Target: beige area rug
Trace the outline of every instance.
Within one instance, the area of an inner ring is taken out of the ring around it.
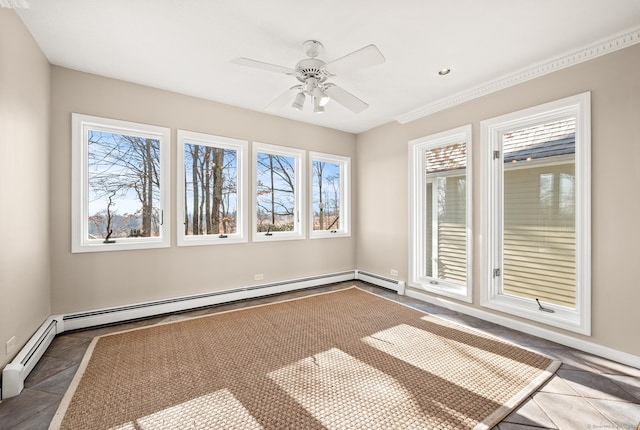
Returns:
[[[552,375],[559,362],[477,331],[429,315],[359,289],[353,288],[108,335],[94,339],[51,425],[55,429],[440,429],[491,428]]]

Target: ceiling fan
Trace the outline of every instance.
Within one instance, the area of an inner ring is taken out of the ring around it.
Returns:
[[[383,63],[387,60],[375,45],[371,44],[328,63],[318,58],[324,46],[319,41],[313,40],[307,40],[302,44],[303,51],[308,58],[303,59],[298,62],[294,69],[246,58],[239,58],[232,60],[232,63],[295,76],[300,83],[288,89],[265,108],[265,111],[273,113],[279,110],[293,99],[292,107],[302,111],[306,97],[311,97],[314,112],[319,113],[324,112],[324,106],[332,99],[344,106],[355,113],[359,113],[368,107],[367,103],[340,87],[326,80],[338,74]]]

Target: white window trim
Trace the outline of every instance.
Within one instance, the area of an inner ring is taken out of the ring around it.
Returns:
[[[481,212],[484,216],[481,222],[482,251],[480,260],[481,288],[481,306],[500,311],[556,327],[585,335],[591,335],[591,172],[590,91],[581,94],[487,120],[481,122],[482,145],[481,150]],[[502,162],[498,168],[493,159],[493,151],[500,150],[500,134],[515,128],[521,128],[568,117],[575,116],[577,120],[575,134],[576,202],[576,309],[545,303],[544,307],[554,310],[554,313],[540,311],[537,304],[532,300],[501,294],[498,282],[494,282],[493,268],[502,268],[501,237],[502,220],[501,212],[497,206],[503,187],[501,176],[504,167]]]
[[[170,161],[171,137],[169,128],[112,119],[80,114],[72,113],[72,253],[116,251],[170,247],[170,239],[171,213],[169,209],[170,193]],[[116,243],[106,244],[99,241],[89,241],[88,236],[88,204],[88,156],[87,137],[89,130],[100,130],[156,139],[160,142],[160,167],[161,171],[160,182],[160,208],[162,219],[159,236],[147,238],[118,238]]]
[[[177,173],[176,178],[177,200],[177,226],[177,246],[220,245],[218,244],[248,243],[248,217],[246,212],[248,195],[247,189],[248,163],[248,141],[183,130],[177,130]],[[191,235],[184,235],[184,224],[185,214],[184,207],[185,201],[184,180],[185,171],[184,160],[184,146],[187,143],[212,147],[236,150],[237,154],[237,208],[236,233],[228,234],[222,239],[219,234]]]
[[[304,208],[303,204],[306,192],[305,173],[305,150],[281,146],[258,142],[253,142],[252,145],[252,204],[252,242],[265,242],[285,240],[295,240],[306,239],[305,230],[306,218],[304,215]],[[294,218],[294,230],[289,232],[279,231],[273,231],[267,236],[265,232],[257,232],[258,219],[257,214],[257,161],[259,152],[282,156],[293,157],[295,160],[295,179],[296,183],[295,198],[296,215]]]
[[[309,163],[308,167],[309,171],[309,222],[310,234],[310,239],[344,237],[351,237],[350,224],[351,213],[350,208],[351,200],[350,191],[351,159],[348,157],[309,151]],[[340,228],[333,230],[313,230],[314,221],[313,204],[313,161],[319,161],[332,163],[340,165]]]
[[[472,207],[472,125],[468,125],[409,141],[409,200],[410,204],[409,213],[409,286],[427,291],[432,293],[457,299],[468,303],[472,303],[472,253],[473,247],[472,222],[473,218]],[[426,179],[424,173],[426,169],[425,150],[462,142],[466,142],[466,217],[467,261],[466,286],[444,280],[423,275],[425,271],[426,227],[425,212],[423,208],[427,206],[426,195]]]

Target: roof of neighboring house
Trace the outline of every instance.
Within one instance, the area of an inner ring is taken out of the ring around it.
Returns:
[[[434,148],[426,151],[426,158],[427,174],[431,174],[439,172],[462,169],[466,167],[466,145],[464,141],[460,143]]]
[[[575,118],[568,118],[526,128],[503,134],[504,163],[509,163],[517,161],[525,161],[571,154],[575,154]],[[465,168],[466,162],[465,142],[458,143],[431,149],[426,151],[427,174],[461,169]]]
[[[504,162],[520,161],[544,158],[571,154],[575,154],[575,118],[569,118],[548,123],[525,128],[504,134],[503,139]]]

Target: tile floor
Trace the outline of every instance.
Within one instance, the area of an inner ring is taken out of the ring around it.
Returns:
[[[94,336],[130,328],[138,327],[233,309],[337,289],[356,284],[362,288],[432,314],[483,330],[504,339],[561,360],[563,364],[551,379],[497,426],[493,430],[554,429],[615,429],[638,430],[640,423],[640,370],[601,358],[548,341],[404,296],[399,296],[393,292],[360,282],[347,282],[275,296],[250,300],[111,326],[62,334],[55,339],[25,382],[25,388],[20,395],[0,402],[0,430],[13,429],[47,429],[62,397],[71,381],[90,342]]]

